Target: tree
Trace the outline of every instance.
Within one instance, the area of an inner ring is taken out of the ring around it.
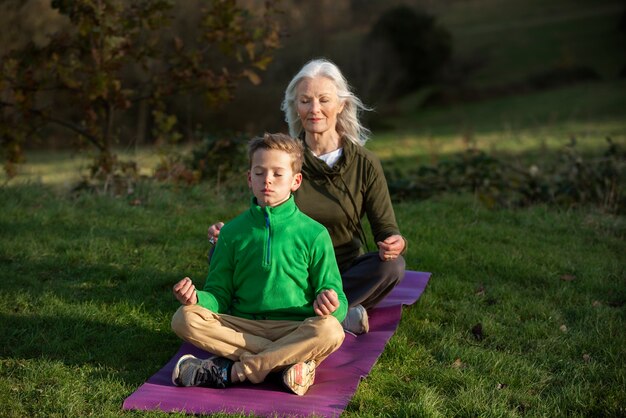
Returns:
[[[445,65],[449,61],[452,52],[451,35],[446,29],[437,24],[436,19],[432,16],[423,12],[418,12],[407,6],[398,6],[383,13],[368,34],[365,44],[374,80],[370,80],[371,88],[393,97],[401,96],[436,81],[438,76]]]
[[[278,29],[273,2],[267,1],[258,13],[240,7],[235,0],[208,0],[196,2],[198,6],[194,29],[189,36],[177,33],[173,25],[177,0],[53,0],[50,5],[66,18],[69,23],[50,35],[46,44],[30,41],[25,46],[4,52],[0,58],[0,146],[5,162],[5,170],[10,177],[15,174],[15,164],[21,160],[25,141],[47,126],[56,125],[69,130],[81,142],[91,144],[98,152],[92,171],[94,175],[112,175],[118,164],[112,149],[115,139],[114,125],[117,118],[141,101],[149,100],[153,109],[154,133],[165,141],[176,141],[180,136],[176,131],[176,117],[167,111],[166,98],[188,91],[200,91],[210,106],[229,100],[238,80],[245,78],[255,84],[260,82],[258,71],[265,70],[279,44]]]

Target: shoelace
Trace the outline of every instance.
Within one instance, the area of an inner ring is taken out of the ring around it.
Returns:
[[[198,369],[196,379],[199,383],[203,384],[207,384],[212,387],[223,388],[226,386],[219,369],[212,361],[210,365],[206,364],[210,362],[203,362],[202,366]]]

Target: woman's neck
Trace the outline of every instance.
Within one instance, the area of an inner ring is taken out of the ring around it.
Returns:
[[[335,131],[331,133],[327,132],[322,134],[312,133],[306,132],[305,136],[305,140],[309,148],[314,154],[318,156],[326,154],[336,150],[342,147],[342,142],[341,138],[338,133]]]

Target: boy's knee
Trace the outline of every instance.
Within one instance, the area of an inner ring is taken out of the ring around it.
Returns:
[[[182,305],[175,313],[172,318],[171,325],[172,330],[181,338],[184,339],[193,334],[196,329],[198,329],[198,322],[205,322],[211,318],[211,312],[208,310],[197,305]]]
[[[334,343],[337,347],[341,345],[345,337],[345,333],[343,328],[339,321],[333,316],[329,315],[320,318],[321,322],[320,326],[318,329],[318,334],[323,338],[331,343]]]
[[[187,321],[186,314],[183,310],[187,307],[183,305],[179,307],[173,316],[171,322],[171,327],[174,332],[180,337],[186,333],[187,325]]]

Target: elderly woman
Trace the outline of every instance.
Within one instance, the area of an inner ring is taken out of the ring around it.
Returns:
[[[329,231],[342,277],[344,290],[350,305],[349,313],[343,324],[345,329],[356,334],[366,332],[369,328],[366,309],[372,308],[385,297],[404,276],[405,262],[402,256],[407,244],[399,232],[380,160],[364,147],[369,131],[360,124],[358,117],[359,113],[367,108],[350,90],[346,80],[337,66],[329,61],[318,58],[306,64],[289,83],[282,106],[291,135],[303,139],[306,149],[303,170],[303,182],[295,197],[298,207],[305,213],[325,226]],[[364,252],[367,244],[362,222],[364,215],[368,218],[378,251]],[[222,223],[210,226],[208,233],[211,241],[216,240]]]

